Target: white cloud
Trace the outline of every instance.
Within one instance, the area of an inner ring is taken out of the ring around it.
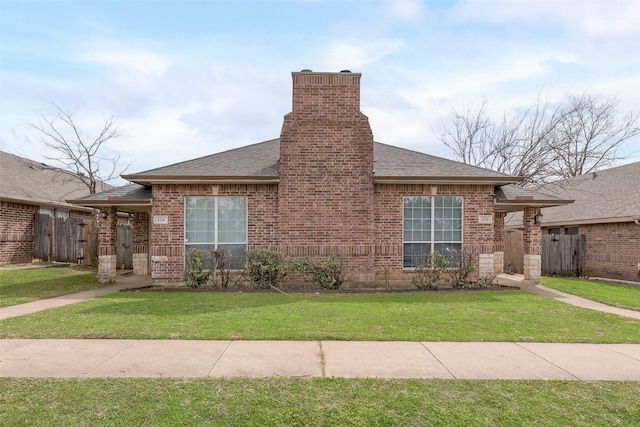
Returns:
[[[322,61],[323,70],[339,71],[346,68],[355,71],[360,70],[371,64],[381,60],[401,47],[402,43],[394,40],[372,40],[365,42],[337,42],[332,44],[323,50],[320,54]]]
[[[386,3],[392,17],[400,21],[413,23],[421,21],[423,19],[425,12],[425,4],[420,0],[394,0]]]
[[[78,56],[79,61],[94,63],[110,67],[131,69],[147,75],[163,76],[169,66],[169,61],[167,57],[158,53],[138,48],[118,48],[93,46]]]

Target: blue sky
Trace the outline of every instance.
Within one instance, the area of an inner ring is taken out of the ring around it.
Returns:
[[[640,2],[619,0],[585,1],[325,1],[321,0],[277,1],[168,1],[116,0],[56,1],[2,0],[0,14],[0,108],[2,150],[42,161],[47,152],[27,123],[37,121],[40,113],[51,115],[51,100],[67,110],[77,110],[76,121],[90,138],[108,117],[113,114],[121,121],[121,136],[109,145],[130,165],[128,172],[137,172],[278,137],[284,116],[291,108],[291,72],[307,68],[316,71],[338,71],[346,69],[362,73],[361,110],[369,117],[375,140],[448,158],[453,154],[435,137],[453,108],[464,109],[488,101],[489,110],[498,117],[507,109],[531,105],[540,93],[553,102],[569,94],[590,93],[617,97],[623,110],[638,110],[640,97]],[[640,140],[636,139],[624,146],[628,161],[640,161]]]

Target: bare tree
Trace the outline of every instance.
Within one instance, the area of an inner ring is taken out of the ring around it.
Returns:
[[[74,120],[74,116],[77,110],[69,111],[64,110],[57,103],[52,103],[55,108],[52,118],[41,114],[41,123],[28,123],[31,127],[37,131],[39,140],[58,154],[54,157],[46,158],[63,164],[65,168],[72,172],[73,177],[87,186],[91,194],[95,194],[97,190],[102,190],[102,183],[115,179],[127,169],[121,165],[119,154],[106,155],[105,144],[119,136],[119,123],[113,115],[107,118],[102,128],[94,138],[86,138]]]
[[[487,114],[485,100],[477,109],[468,109],[463,115],[454,109],[451,122],[443,125],[439,138],[462,162],[525,178],[520,185],[534,185],[590,172],[610,166],[618,159],[617,151],[624,142],[640,133],[638,113],[619,114],[616,100],[586,95],[567,97],[562,103],[552,105],[539,96],[535,105],[521,112],[505,113],[498,123]]]
[[[590,95],[585,93],[578,96],[572,96],[567,99],[562,112],[563,116],[555,130],[553,143],[551,148],[555,155],[555,161],[550,164],[550,169],[553,174],[562,177],[567,177],[585,174],[613,166],[617,160],[622,159],[617,156],[617,151],[624,142],[640,133],[640,116],[638,112],[619,113],[616,98],[606,98]]]

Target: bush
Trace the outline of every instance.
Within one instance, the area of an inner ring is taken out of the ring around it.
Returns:
[[[222,249],[212,250],[214,265],[213,278],[214,286],[218,286],[222,289],[227,289],[229,285],[231,274],[231,268],[233,261],[233,254]]]
[[[208,282],[211,272],[203,270],[202,252],[198,250],[192,249],[187,254],[185,273],[185,282],[188,287],[193,288],[200,288]]]
[[[439,289],[448,265],[447,259],[439,252],[432,252],[418,260],[415,269],[415,273],[412,279],[412,284],[421,290],[434,289]]]
[[[472,276],[478,271],[478,264],[476,256],[462,252],[458,252],[453,256],[451,257],[448,263],[449,268],[448,271],[451,279],[450,282],[453,288],[464,288],[477,287],[472,280]]]
[[[256,289],[267,289],[275,286],[287,275],[289,267],[283,255],[276,251],[262,248],[258,248],[252,250],[247,253],[247,263],[245,273],[249,280]]]
[[[295,261],[293,264],[296,271],[304,274],[308,280],[312,281],[317,286],[326,289],[337,289],[345,282],[345,275],[342,266],[341,258],[331,254],[329,258],[322,260],[311,260],[307,258]]]

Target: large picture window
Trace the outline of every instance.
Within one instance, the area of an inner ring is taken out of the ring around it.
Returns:
[[[458,196],[418,196],[404,198],[403,221],[403,268],[414,268],[432,252],[436,251],[449,258],[462,251],[463,231],[463,198]]]
[[[199,196],[197,197],[185,197],[185,253],[192,249],[208,252],[214,250],[223,249],[233,255],[234,263],[243,264],[245,259],[247,244],[247,197],[217,197]]]

